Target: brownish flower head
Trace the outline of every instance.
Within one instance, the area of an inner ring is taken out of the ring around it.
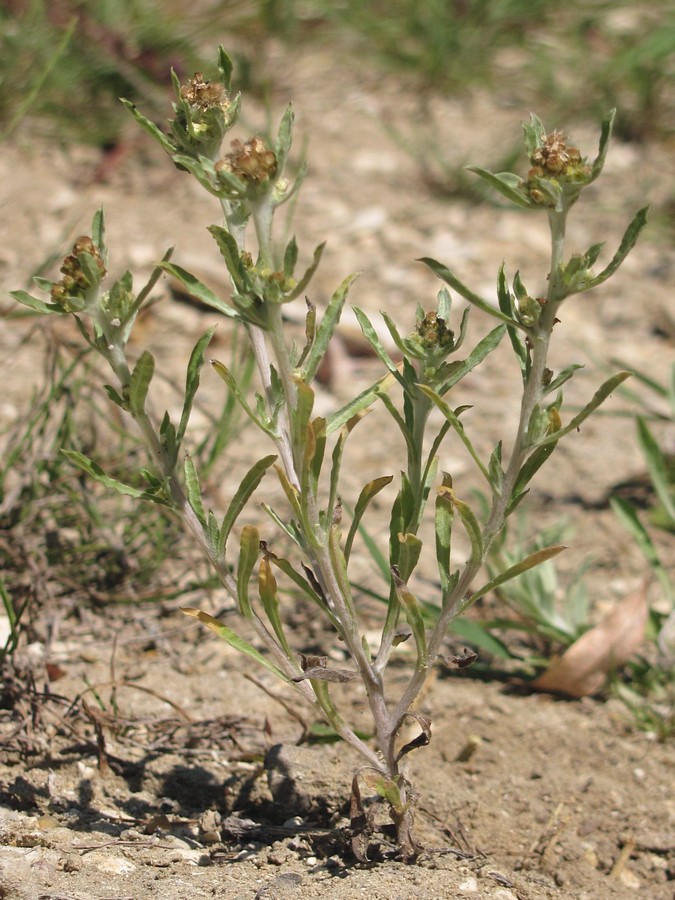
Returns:
[[[244,143],[236,140],[231,143],[232,151],[222,160],[216,164],[216,169],[223,168],[246,181],[258,184],[268,180],[275,174],[277,165],[276,157],[273,151],[267,147],[262,139],[258,137],[254,137]]]
[[[213,108],[227,109],[230,102],[225,89],[221,83],[204,80],[202,73],[196,73],[188,83],[182,86],[180,91],[182,99],[204,112]]]
[[[534,172],[539,175],[548,176],[575,177],[583,167],[583,161],[577,147],[568,147],[565,135],[561,131],[555,130],[546,136],[543,144],[534,151],[531,157],[531,161],[534,167]]]

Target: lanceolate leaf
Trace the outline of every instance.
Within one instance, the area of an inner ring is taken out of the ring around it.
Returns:
[[[327,422],[327,436],[346,424],[357,416],[361,417],[367,413],[369,408],[382,393],[389,391],[394,384],[395,378],[390,372],[360,393],[356,398],[328,417]]]
[[[237,597],[240,614],[245,618],[250,618],[252,614],[249,596],[249,583],[253,569],[260,555],[260,540],[258,531],[254,526],[246,525],[242,530],[240,540],[240,550],[237,565],[236,581],[237,585]]]
[[[512,173],[493,173],[480,167],[474,166],[468,166],[467,169],[480,177],[510,201],[523,208],[530,209],[533,205],[520,188],[522,181],[518,176]]]
[[[357,307],[352,307],[364,335],[370,344],[374,351],[394,377],[403,385],[403,381],[398,368],[392,360],[382,343],[377,333],[365,313]]]
[[[552,558],[567,548],[562,545],[558,545],[541,549],[531,554],[524,559],[509,568],[484,585],[477,591],[471,594],[467,605],[471,605],[481,597],[508,581]]]
[[[457,497],[452,488],[444,485],[438,489],[440,493],[447,497],[460,516],[471,543],[472,552],[471,557],[471,563],[483,560],[483,543],[480,526],[474,514],[468,505]]]
[[[41,314],[49,314],[53,313],[58,314],[65,315],[66,311],[62,308],[54,304],[49,304],[33,296],[22,290],[10,291],[10,295],[21,304]]]
[[[503,321],[515,328],[522,329],[520,323],[493,306],[481,297],[472,291],[444,265],[433,259],[424,257],[419,260],[428,266],[435,274],[458,292],[466,300],[486,313]]]
[[[153,356],[147,351],[143,351],[137,362],[131,375],[129,386],[129,402],[130,410],[133,416],[137,417],[143,414],[145,407],[145,403],[149,386],[153,376],[155,364]]]
[[[344,549],[345,560],[349,561],[351,550],[355,536],[363,516],[371,500],[393,480],[393,476],[390,475],[377,478],[365,485],[362,489],[355,506],[352,520],[345,544]]]
[[[211,360],[212,366],[228,387],[245,412],[257,427],[273,438],[275,432],[265,424],[251,408],[240,390],[237,382],[228,369],[222,362],[215,360]]]
[[[446,418],[456,432],[474,460],[479,469],[490,485],[491,483],[490,474],[480,459],[465,431],[459,417],[439,395],[426,385],[419,385],[420,390],[430,398]]]
[[[206,516],[202,500],[200,487],[197,472],[192,458],[187,454],[184,461],[184,472],[186,489],[188,502],[202,525],[206,525]]]
[[[528,458],[522,467],[519,473],[514,487],[511,502],[507,514],[512,512],[516,504],[522,496],[527,485],[531,479],[552,454],[557,444],[557,440],[543,445],[534,451]]]
[[[155,124],[142,115],[134,104],[124,98],[120,98],[122,103],[131,113],[136,120],[152,137],[156,139],[166,152],[171,155],[175,152],[176,148],[173,143],[163,133]]]
[[[293,290],[288,294],[285,302],[290,302],[303,294],[315,272],[318,267],[325,246],[325,242],[316,247],[311,264],[307,269]]]
[[[591,278],[586,281],[581,289],[583,291],[591,289],[601,284],[614,274],[636,243],[640,233],[647,223],[647,219],[648,207],[644,207],[638,211],[629,225],[623,237],[619,247],[613,258],[605,269],[596,276]]]
[[[214,293],[195,276],[178,265],[169,262],[159,264],[162,269],[177,279],[184,287],[188,293],[210,307],[231,318],[239,318],[237,311]]]
[[[593,164],[591,181],[594,181],[600,174],[604,165],[615,118],[616,113],[616,109],[612,109],[603,121],[602,126],[598,154]]]
[[[550,393],[558,389],[572,377],[577,370],[578,370],[584,367],[580,364],[572,364],[559,373],[545,388],[545,393]]]
[[[264,557],[260,563],[258,577],[258,590],[265,613],[279,642],[289,659],[293,659],[293,653],[287,641],[279,611],[279,601],[277,593],[277,584],[268,559]]]
[[[193,349],[187,368],[185,396],[181,418],[176,436],[177,446],[181,444],[187,427],[194,399],[199,385],[201,369],[204,363],[204,354],[207,347],[215,330],[215,326],[207,331],[199,340]]]
[[[276,455],[268,455],[255,463],[243,478],[229,505],[221,526],[219,541],[219,549],[221,553],[225,552],[227,541],[233,526],[249,499],[260,483],[267,470],[277,459]]]
[[[302,377],[308,384],[313,380],[340,318],[349,289],[354,280],[359,276],[354,273],[344,280],[334,293],[325,311],[302,369]]]
[[[452,529],[454,517],[454,507],[448,496],[438,491],[435,507],[435,536],[436,554],[443,597],[447,595],[451,580],[450,563]],[[452,487],[452,478],[444,472],[442,486],[447,487]]]
[[[590,402],[564,427],[548,435],[537,442],[539,448],[551,443],[556,443],[562,437],[568,433],[578,428],[588,417],[591,413],[601,405],[622,382],[633,374],[630,372],[625,371],[618,373],[603,383],[593,396]]]
[[[76,451],[62,449],[61,452],[73,463],[83,470],[98,482],[120,494],[147,501],[171,508],[172,504],[162,497],[136,488],[119,481],[105,473],[98,464]]]
[[[180,610],[187,615],[196,618],[214,632],[231,646],[266,668],[282,680],[288,681],[287,676],[268,659],[247,642],[241,638],[237,634],[214,617],[200,610],[192,608],[184,608]]]

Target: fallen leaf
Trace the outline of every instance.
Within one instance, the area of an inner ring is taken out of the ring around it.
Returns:
[[[628,596],[596,626],[588,631],[570,646],[561,657],[551,663],[548,669],[532,683],[537,690],[564,694],[571,697],[581,697],[590,695],[598,691],[604,683],[608,673],[620,666],[633,655],[643,640],[648,614],[646,585]]]

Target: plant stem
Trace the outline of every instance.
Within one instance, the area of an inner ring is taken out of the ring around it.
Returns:
[[[550,340],[558,309],[566,293],[558,275],[564,256],[567,208],[563,207],[562,211],[551,211],[549,215],[552,248],[547,297],[540,318],[528,335],[531,351],[531,366],[522,396],[518,430],[500,494],[494,493],[491,511],[482,533],[483,557],[466,565],[448,602],[441,612],[429,640],[425,666],[416,668],[406,689],[392,713],[391,725],[394,729],[414,703],[426,680],[428,669],[433,663],[441,647],[448,626],[462,608],[472,583],[482,566],[492,541],[503,530],[508,509],[518,477],[531,449],[528,431],[530,421],[544,394],[544,376]]]

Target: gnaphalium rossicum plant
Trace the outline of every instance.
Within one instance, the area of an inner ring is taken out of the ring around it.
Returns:
[[[515,205],[549,219],[552,251],[545,295],[529,291],[517,272],[510,285],[503,265],[497,276],[496,306],[469,289],[446,266],[426,257],[423,262],[469,303],[457,326],[451,326],[451,294],[444,285],[432,312],[418,306],[412,333],[403,337],[387,312],[381,314],[402,359],[395,363],[363,310],[355,309],[361,328],[386,370],[380,380],[328,417],[313,415],[315,377],[339,320],[354,275],[341,282],[321,316],[308,301],[304,346],[298,349],[286,334],[282,307],[303,296],[323,251],[319,246],[307,271],[296,276],[298,249],[294,238],[277,254],[271,233],[276,210],[296,192],[306,172],[302,166],[293,182],[285,177],[294,117],[290,106],[284,113],[273,145],[257,136],[222,147],[240,112],[240,96],[231,92],[232,62],[221,48],[216,81],[196,75],[184,86],[173,75],[176,97],[170,128],[165,134],[128,102],[133,117],[163,146],[177,167],[188,172],[221,203],[222,223],[209,228],[228,269],[232,294],[223,299],[166,255],[141,293],[135,294],[129,272],[104,290],[107,261],[102,212],[95,214],[91,235],[77,240],[56,283],[37,278],[37,286],[51,293],[46,302],[18,290],[13,297],[38,312],[74,316],[84,339],[109,362],[118,384],[106,387],[111,401],[135,419],[147,443],[152,464],[142,472],[146,487],[139,490],[107,476],[94,461],[71,451],[69,457],[92,477],[123,493],[171,508],[183,517],[237,606],[241,622],[233,628],[194,608],[185,610],[316,705],[332,728],[362,755],[364,763],[352,783],[353,847],[365,859],[374,819],[364,813],[363,789],[381,801],[393,821],[401,857],[414,860],[420,850],[413,835],[414,794],[406,767],[408,752],[429,742],[430,722],[412,710],[442,650],[448,625],[488,591],[560,552],[560,545],[541,549],[475,588],[490,545],[527,492],[527,485],[564,436],[575,430],[629,374],[624,371],[605,381],[582,411],[565,423],[561,415],[562,388],[580,366],[573,364],[557,373],[547,367],[549,340],[565,299],[607,281],[630,251],[646,221],[646,209],[636,214],[612,260],[598,273],[592,272],[603,245],[597,242],[584,254],[565,257],[567,215],[582,191],[602,172],[614,115],[604,120],[597,157],[591,164],[557,131],[547,134],[535,115],[523,126],[530,168],[526,176],[472,169]],[[261,389],[253,398],[244,395],[235,375],[219,361],[211,362],[256,428],[268,438],[273,452],[252,464],[222,517],[205,507],[194,460],[182,449],[212,330],[199,339],[189,360],[181,419],[154,421],[146,402],[156,363],[147,349],[132,363],[126,347],[138,313],[162,272],[170,273],[203,302],[244,327],[258,366]],[[348,518],[341,501],[340,470],[345,444],[371,406],[382,402],[402,435],[407,453],[391,509],[388,548],[390,591],[378,646],[369,646],[349,576],[350,557],[370,501],[394,479],[388,474],[364,484]],[[466,406],[452,406],[451,390],[495,349],[507,334],[522,377],[523,391],[517,434],[508,453],[500,441],[487,460],[478,455],[461,419]],[[323,657],[303,658],[285,621],[277,579],[300,590],[338,634],[351,661],[350,669],[330,668]],[[237,548],[231,540],[233,527],[268,470],[273,469],[286,497],[287,510],[264,508],[298,549],[293,559],[279,556],[253,525],[242,526]],[[463,443],[485,481],[490,500],[489,515],[481,522],[447,473],[438,471],[438,449],[451,436]],[[433,517],[439,586],[437,619],[430,626],[410,585],[423,549],[419,534],[424,516]],[[373,742],[362,739],[339,712],[341,683],[358,678],[372,714]],[[396,696],[385,678],[393,648],[411,634],[414,662],[405,688]],[[497,326],[461,357],[471,305],[498,320]],[[453,528],[459,523],[469,537],[469,560],[457,561],[451,551]],[[409,720],[419,725],[420,735],[401,747],[400,730]],[[443,413],[440,430],[428,435],[433,408]]]

